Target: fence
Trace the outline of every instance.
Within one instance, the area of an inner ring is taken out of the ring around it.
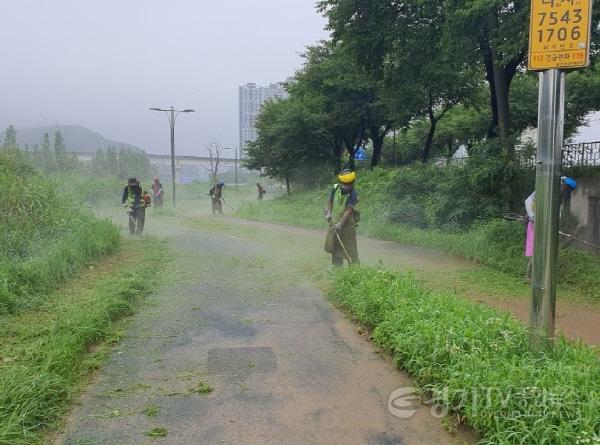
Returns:
[[[600,141],[591,142],[572,144],[564,144],[562,153],[562,168],[596,166],[600,167]],[[515,152],[515,156],[521,166],[525,168],[535,168],[535,146],[530,144],[517,146]],[[460,155],[449,159],[441,158],[436,162],[440,165],[450,164],[455,165],[460,165],[465,163],[469,156],[466,151]]]
[[[600,166],[600,141],[592,142],[574,144],[567,144],[563,146],[562,160],[563,168],[566,168],[578,166]]]

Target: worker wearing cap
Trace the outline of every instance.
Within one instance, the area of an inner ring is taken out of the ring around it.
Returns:
[[[333,186],[329,198],[325,212],[325,217],[330,225],[330,229],[327,235],[325,245],[325,250],[332,255],[332,264],[339,267],[342,266],[345,258],[350,264],[359,264],[356,237],[356,228],[359,218],[359,213],[355,206],[358,204],[358,195],[354,187],[356,176],[356,172],[346,169],[341,172],[338,176],[339,183]],[[335,214],[339,215],[338,222],[335,224],[334,217]]]
[[[140,181],[133,177],[128,179],[127,185],[125,187],[122,194],[122,204],[127,210],[129,217],[129,229],[131,235],[142,235],[143,233],[145,222],[145,205],[142,199],[143,193]]]
[[[535,216],[535,191],[525,200],[525,206],[527,214],[527,224],[525,242],[525,256],[529,258],[526,271],[525,279],[529,282],[531,278],[532,266],[532,258],[534,254]],[[563,204],[568,203],[570,199],[571,192],[577,188],[577,182],[573,178],[562,176],[561,179],[561,207],[560,211],[562,216]]]
[[[212,213],[213,215],[217,213],[223,214],[222,205],[222,201],[223,199],[222,194],[223,188],[225,184],[223,182],[219,182],[208,191],[212,201]]]
[[[154,177],[152,186],[151,187],[152,192],[154,197],[154,201],[155,207],[160,208],[163,206],[163,202],[164,194],[162,183],[161,183],[159,178],[158,177]]]

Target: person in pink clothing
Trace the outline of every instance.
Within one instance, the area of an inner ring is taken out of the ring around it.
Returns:
[[[532,267],[532,261],[534,249],[534,236],[535,232],[534,219],[534,209],[535,191],[526,199],[525,204],[527,215],[527,222],[525,244],[525,257],[529,258],[527,266],[526,273],[525,277],[526,281],[530,281],[531,277]]]
[[[527,223],[525,243],[525,256],[529,258],[525,277],[526,281],[530,282],[532,269],[532,260],[534,253],[534,243],[535,227],[534,223],[535,217],[535,191],[525,200],[525,206],[527,214]],[[561,194],[563,198],[572,191],[576,189],[577,185],[576,181],[569,177],[563,176],[561,179]]]

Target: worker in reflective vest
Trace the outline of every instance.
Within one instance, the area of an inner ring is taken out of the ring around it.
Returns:
[[[330,225],[330,229],[327,234],[325,245],[325,251],[332,254],[332,264],[339,267],[344,265],[343,264],[345,258],[349,264],[359,264],[356,237],[356,227],[360,218],[360,214],[356,207],[358,203],[358,195],[354,186],[356,178],[356,172],[349,170],[343,170],[338,176],[339,182],[332,187],[325,212],[325,217]],[[337,214],[338,221],[336,223],[333,216]]]

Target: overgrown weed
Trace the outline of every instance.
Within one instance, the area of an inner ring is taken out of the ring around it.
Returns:
[[[529,350],[527,329],[509,315],[449,294],[429,292],[410,276],[389,271],[364,268],[350,268],[335,274],[335,286],[331,293],[332,301],[373,331],[373,340],[392,354],[398,367],[413,375],[433,404],[444,404],[484,437],[482,444],[496,444],[551,443],[556,445],[581,443],[580,438],[600,435],[600,359],[594,350],[580,343],[574,344],[563,338],[558,339],[554,351],[549,353],[534,353]]]

